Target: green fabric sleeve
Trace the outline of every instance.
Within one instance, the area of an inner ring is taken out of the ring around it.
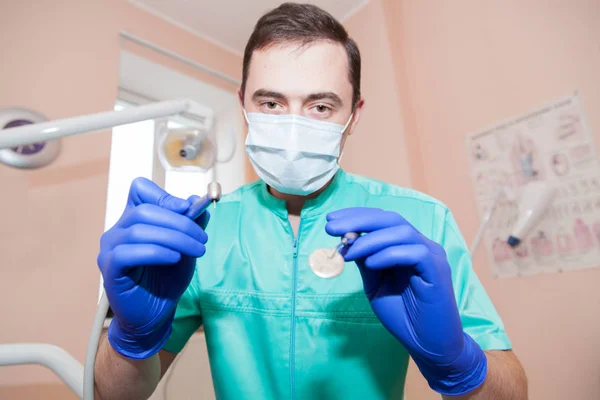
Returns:
[[[445,226],[441,243],[445,250],[452,269],[452,280],[458,307],[464,331],[472,337],[480,346],[484,350],[510,350],[512,346],[504,327],[503,323],[491,300],[472,267],[472,261],[464,240],[451,213],[446,210],[445,221]]]

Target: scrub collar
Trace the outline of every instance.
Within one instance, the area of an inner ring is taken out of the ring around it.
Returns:
[[[343,184],[346,180],[346,173],[340,168],[334,176],[331,182],[323,192],[316,197],[306,201],[300,215],[301,218],[309,217],[334,211],[331,207],[334,204],[336,197],[341,196],[345,185]],[[277,198],[270,193],[265,182],[261,180],[260,185],[260,200],[261,204],[268,208],[282,219],[288,219],[288,213],[285,201]]]

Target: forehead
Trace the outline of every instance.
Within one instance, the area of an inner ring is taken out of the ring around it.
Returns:
[[[247,81],[247,93],[251,95],[256,89],[265,88],[283,93],[289,96],[331,91],[337,94],[343,99],[352,97],[352,87],[349,80],[349,73],[348,58],[344,47],[338,43],[319,41],[305,46],[293,44],[276,45],[263,50],[258,50],[253,53],[250,65]]]

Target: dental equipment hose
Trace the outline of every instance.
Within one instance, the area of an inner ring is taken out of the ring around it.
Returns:
[[[490,205],[488,210],[484,216],[473,242],[469,250],[471,257],[474,257],[475,253],[479,246],[483,238],[488,225],[492,217],[493,216],[500,201],[505,194],[504,192],[505,188],[501,186],[498,187]]]
[[[87,347],[84,368],[83,393],[83,400],[94,400],[94,379],[96,355],[98,350],[99,343],[107,313],[109,308],[109,303],[104,291],[102,291],[93,323],[89,341]],[[207,194],[192,204],[184,215],[195,220],[209,207],[211,203],[216,203],[220,200],[222,192],[219,182],[212,182],[208,184]]]

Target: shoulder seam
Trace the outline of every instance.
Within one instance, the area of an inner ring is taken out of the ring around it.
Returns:
[[[423,193],[426,198],[419,198],[417,197],[399,193],[397,194],[389,193],[383,194],[385,193],[373,193],[369,190],[361,183],[355,181],[352,179],[347,181],[347,183],[357,185],[364,189],[369,195],[373,196],[384,197],[388,196],[389,197],[395,197],[400,198],[417,200],[447,209],[447,207],[440,201],[432,198],[428,195]],[[411,190],[413,189],[398,187],[400,186],[393,186],[401,190],[403,189],[406,190]],[[415,193],[420,193],[419,191]]]
[[[223,197],[219,202],[224,204],[240,202],[242,197],[245,192],[255,190],[256,186],[260,185],[260,181],[253,181],[255,182],[248,183],[241,186],[236,190],[225,195]]]

